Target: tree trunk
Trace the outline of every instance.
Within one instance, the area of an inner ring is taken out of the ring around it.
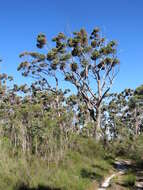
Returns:
[[[139,125],[137,113],[137,108],[135,108],[135,133],[137,137],[138,135],[139,129]]]
[[[101,133],[101,108],[100,105],[97,109],[96,114],[96,118],[94,130],[94,136],[98,142],[99,139],[100,141]]]
[[[102,94],[101,85],[100,76],[98,72],[98,82],[97,80],[98,88],[98,99],[96,109],[96,124],[95,129],[96,135],[95,133],[96,140],[100,140],[101,134],[101,100]]]

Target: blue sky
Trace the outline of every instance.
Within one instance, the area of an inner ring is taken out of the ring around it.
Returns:
[[[20,62],[19,54],[26,50],[33,51],[37,49],[35,47],[37,34],[41,32],[47,34],[49,41],[56,34],[61,31],[68,33],[70,31],[74,31],[84,27],[90,32],[96,25],[101,28],[103,34],[109,39],[114,39],[118,41],[119,47],[119,56],[121,61],[120,72],[114,84],[113,89],[115,91],[120,91],[127,87],[134,88],[143,83],[143,57],[142,59],[143,51],[143,0],[0,0],[0,56],[4,62],[0,65],[0,69],[5,72],[14,76],[16,82],[21,83],[25,82],[26,80],[22,78],[20,74],[15,70]]]

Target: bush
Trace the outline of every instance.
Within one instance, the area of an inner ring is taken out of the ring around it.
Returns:
[[[134,186],[135,185],[136,177],[134,174],[128,174],[125,176],[123,181],[125,186]]]

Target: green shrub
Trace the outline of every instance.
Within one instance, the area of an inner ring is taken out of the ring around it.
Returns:
[[[135,185],[136,177],[134,174],[128,174],[124,177],[123,182],[125,186],[134,186]]]

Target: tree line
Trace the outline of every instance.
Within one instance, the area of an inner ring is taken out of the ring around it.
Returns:
[[[135,89],[126,89],[119,93],[111,93],[111,87],[119,71],[120,62],[118,57],[117,46],[117,42],[112,40],[110,41],[101,35],[99,28],[94,28],[90,35],[83,29],[70,35],[70,38],[63,33],[60,33],[52,39],[52,48],[47,41],[46,35],[41,33],[37,37],[37,48],[40,49],[35,52],[24,52],[20,54],[22,60],[17,69],[24,77],[31,77],[33,83],[20,85],[12,84],[13,78],[4,73],[0,73],[0,131],[1,143],[3,143],[15,154],[21,153],[37,155],[49,161],[55,159],[60,160],[67,149],[75,147],[75,139],[81,136],[85,138],[93,138],[97,141],[102,141],[104,146],[113,142],[120,141],[127,139],[134,141],[138,136],[142,134],[143,124],[143,84]]]

